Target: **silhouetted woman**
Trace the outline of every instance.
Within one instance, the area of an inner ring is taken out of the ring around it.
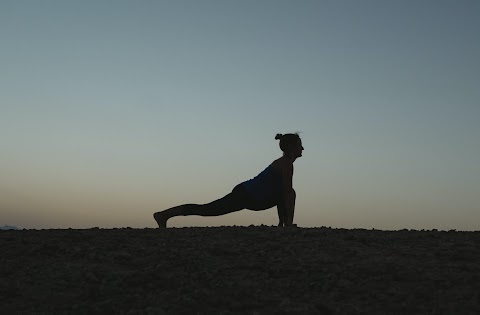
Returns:
[[[303,146],[299,136],[296,132],[295,134],[277,134],[275,139],[280,140],[280,148],[283,152],[283,156],[275,160],[264,170],[259,175],[254,178],[239,184],[228,194],[222,198],[207,204],[185,204],[155,213],[154,217],[160,228],[165,228],[167,220],[175,216],[199,215],[202,216],[218,216],[244,209],[255,210],[255,211],[268,209],[277,206],[279,219],[279,226],[292,226],[293,222],[296,194],[292,186],[292,181],[294,169],[293,164],[296,159],[302,156]]]

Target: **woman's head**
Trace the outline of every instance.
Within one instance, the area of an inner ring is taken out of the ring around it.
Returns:
[[[302,151],[304,150],[301,139],[298,133],[290,133],[288,134],[277,134],[275,138],[275,139],[280,140],[279,145],[281,150],[283,151],[284,155],[295,158],[302,156]]]

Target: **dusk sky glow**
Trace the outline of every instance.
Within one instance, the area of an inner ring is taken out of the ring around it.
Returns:
[[[373,1],[247,1],[0,1],[0,224],[24,228],[155,227],[153,212],[184,203],[205,203],[226,195],[235,185],[256,175],[281,154],[274,134],[300,131],[305,149],[303,156],[295,162],[294,188],[297,192],[295,223],[305,227],[331,226],[341,228],[480,230],[480,18],[480,1]],[[277,224],[277,212],[274,208],[261,212],[243,211],[218,217],[177,217],[168,222],[170,227]]]

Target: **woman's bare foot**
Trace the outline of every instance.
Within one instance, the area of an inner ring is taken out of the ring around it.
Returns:
[[[162,212],[157,212],[153,215],[160,229],[161,228],[166,228],[166,224],[167,218],[164,218],[166,217],[162,215]]]

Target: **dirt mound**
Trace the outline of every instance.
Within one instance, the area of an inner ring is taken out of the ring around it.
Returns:
[[[0,241],[2,252],[0,263],[0,303],[3,314],[25,313],[154,314],[307,314],[477,314],[480,310],[480,232],[396,231],[288,228],[254,226],[240,227],[145,229],[33,230],[0,231]]]

